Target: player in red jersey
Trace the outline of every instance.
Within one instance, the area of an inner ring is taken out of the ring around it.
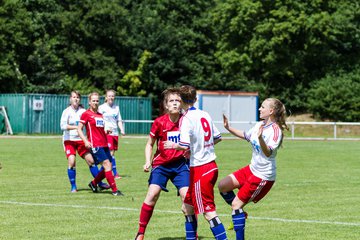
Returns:
[[[162,144],[166,141],[170,141],[175,144],[179,142],[180,135],[179,128],[179,120],[181,116],[179,112],[180,108],[180,97],[177,89],[169,88],[162,93],[163,97],[163,105],[167,113],[157,118],[156,118],[151,128],[149,137],[145,149],[145,159],[146,161],[143,167],[144,172],[149,172],[151,166],[152,168],[149,180],[149,188],[141,209],[139,221],[139,229],[135,239],[140,240],[144,239],[144,234],[153,212],[156,203],[162,190],[168,192],[166,186],[169,178],[177,188],[183,202],[189,185],[189,169],[184,156],[184,152],[171,149],[164,149]],[[157,148],[153,158],[151,158],[155,141],[157,144]]]
[[[97,166],[95,165],[93,157],[90,153],[89,149],[86,148],[77,131],[79,120],[80,122],[80,117],[85,110],[80,102],[82,97],[78,91],[72,91],[70,97],[70,105],[63,111],[60,122],[60,126],[63,131],[63,141],[65,153],[68,160],[68,176],[70,181],[71,187],[71,192],[77,192],[76,181],[76,152],[85,160],[89,167],[91,173],[94,177],[99,173]],[[106,189],[111,188],[107,184],[100,182],[99,185],[100,189]]]
[[[114,176],[112,172],[112,166],[110,161],[111,155],[108,147],[106,134],[104,128],[104,122],[102,114],[98,113],[99,101],[99,94],[96,92],[92,92],[94,93],[89,94],[89,109],[82,114],[80,120],[78,127],[78,133],[80,137],[84,142],[86,148],[91,149],[94,158],[97,162],[102,164],[103,168],[89,185],[93,192],[97,192],[97,185],[102,179],[106,178],[112,190],[112,194],[115,196],[119,196],[124,195],[118,189],[115,182]],[[86,128],[87,137],[86,138],[83,132],[84,125]]]

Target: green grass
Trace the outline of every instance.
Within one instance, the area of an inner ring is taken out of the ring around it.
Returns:
[[[66,170],[67,162],[64,155],[60,138],[0,138],[0,160],[2,167],[0,171],[0,239],[115,239],[126,240],[134,238],[138,225],[139,209],[147,191],[148,174],[142,172],[146,139],[138,139],[124,138],[120,140],[120,150],[117,154],[120,173],[124,178],[117,181],[119,187],[124,193],[125,197],[113,197],[109,191],[93,194],[87,186],[91,176],[86,165],[81,159],[77,159],[77,181],[79,192],[71,195]],[[360,239],[360,180],[359,141],[285,141],[284,146],[278,153],[278,175],[276,184],[267,196],[257,204],[249,204],[245,209],[249,215],[246,228],[246,240],[297,239],[317,240],[330,239]],[[162,193],[146,233],[146,240],[184,239],[183,217],[180,211],[180,201],[172,184],[169,183],[170,193]],[[248,142],[236,140],[225,140],[216,146],[220,178],[249,163],[251,152]],[[231,220],[229,207],[216,195],[217,210],[226,228]],[[199,239],[213,239],[207,223],[201,216],[199,222]],[[229,239],[235,239],[233,231],[227,231]]]

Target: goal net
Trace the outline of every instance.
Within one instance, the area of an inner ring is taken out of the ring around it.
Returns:
[[[7,114],[6,109],[4,106],[0,106],[0,114],[3,116],[5,124],[6,130],[6,134],[14,135],[13,134],[13,133],[9,119]]]

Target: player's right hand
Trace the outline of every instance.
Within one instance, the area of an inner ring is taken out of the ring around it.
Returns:
[[[149,172],[150,171],[151,163],[147,162],[146,162],[143,167],[144,172]]]
[[[225,115],[224,113],[223,116],[223,124],[226,129],[230,128],[229,127],[229,124],[228,119]]]
[[[92,142],[90,142],[86,140],[84,143],[85,147],[89,149],[91,149],[93,147],[91,143]]]

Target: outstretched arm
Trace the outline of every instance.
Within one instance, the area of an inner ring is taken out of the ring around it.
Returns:
[[[231,134],[240,138],[245,139],[244,132],[243,130],[240,130],[233,128],[229,125],[228,119],[223,113],[223,122],[224,126]]]
[[[164,144],[164,149],[173,149],[180,150],[184,151],[189,149],[188,148],[184,146],[182,146],[177,143],[175,143],[171,141],[165,141]]]

